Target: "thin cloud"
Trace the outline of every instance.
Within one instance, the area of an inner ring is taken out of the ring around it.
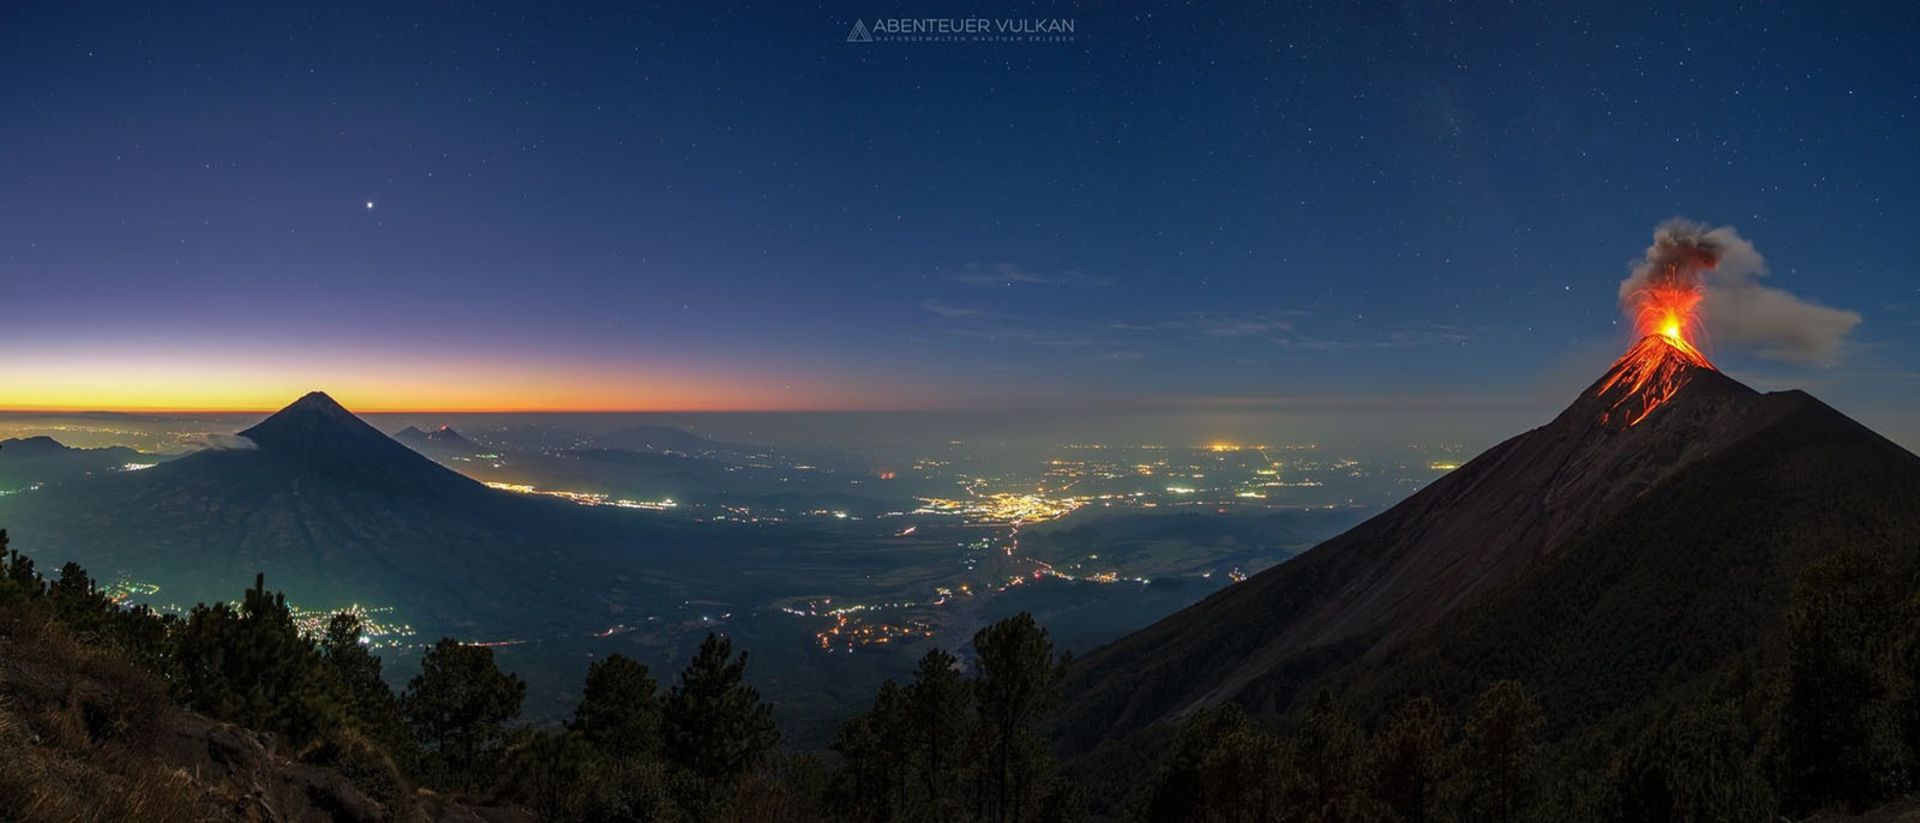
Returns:
[[[1440,324],[1398,328],[1375,335],[1330,335],[1313,331],[1310,313],[1297,310],[1243,315],[1225,315],[1210,313],[1189,313],[1176,318],[1145,323],[1118,323],[1109,327],[1117,331],[1140,334],[1170,334],[1196,339],[1260,341],[1288,350],[1315,352],[1404,349],[1466,344],[1474,336],[1468,329]]]
[[[924,310],[937,316],[950,319],[981,319],[996,316],[993,312],[975,307],[952,305],[936,299],[929,299],[921,302],[920,307]]]
[[[1014,342],[1049,348],[1069,349],[1119,346],[1120,342],[1112,339],[1052,330],[1027,328],[1005,324],[994,324],[976,327],[949,329],[949,334],[994,342]]]
[[[1038,273],[1011,262],[1003,262],[992,264],[971,263],[966,266],[966,271],[949,279],[954,282],[977,287],[1010,287],[1024,285],[1047,285],[1062,286],[1069,285],[1107,287],[1114,285],[1112,279],[1086,273],[1077,269],[1053,273]]]

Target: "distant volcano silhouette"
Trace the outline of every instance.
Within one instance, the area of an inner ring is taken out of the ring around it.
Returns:
[[[394,439],[418,451],[444,454],[469,455],[479,451],[479,447],[450,426],[443,425],[431,431],[425,431],[413,426],[406,427],[394,433]]]
[[[259,571],[297,602],[313,605],[365,602],[396,606],[412,619],[454,625],[533,627],[552,621],[574,627],[606,615],[603,598],[617,593],[610,587],[594,587],[562,600],[530,579],[617,580],[632,573],[633,558],[665,530],[643,519],[496,491],[447,469],[376,430],[323,393],[314,391],[241,433],[258,448],[206,450],[148,469],[0,499],[0,521],[41,557],[78,560],[107,579],[120,572],[161,583],[163,594],[186,601],[231,598]]]
[[[287,469],[306,482],[323,481],[340,484],[357,491],[416,496],[466,497],[485,491],[478,483],[448,470],[385,435],[344,408],[325,393],[316,391],[304,396],[240,435],[258,445],[259,459],[271,461]]]

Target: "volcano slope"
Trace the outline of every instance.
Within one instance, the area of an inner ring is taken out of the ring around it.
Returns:
[[[229,599],[258,571],[300,603],[331,608],[353,603],[395,605],[408,622],[438,630],[482,633],[577,630],[619,621],[633,603],[676,602],[687,594],[652,570],[657,559],[684,536],[657,518],[635,518],[489,489],[428,459],[376,430],[317,391],[240,434],[251,447],[203,450],[143,471],[112,474],[0,500],[0,522],[52,562],[74,560],[106,579],[124,576],[160,584],[162,601],[180,605]]]
[[[1268,717],[1285,715],[1309,688],[1333,687],[1365,717],[1418,693],[1457,707],[1469,693],[1497,679],[1519,679],[1535,692],[1560,734],[1616,717],[1747,655],[1775,652],[1792,579],[1808,562],[1840,548],[1911,554],[1920,543],[1920,459],[1801,391],[1759,394],[1714,370],[1690,350],[1651,335],[1550,423],[1503,442],[1384,513],[1297,557],[1085,657],[1070,672],[1058,740],[1068,754],[1135,749],[1195,708],[1232,701]]]

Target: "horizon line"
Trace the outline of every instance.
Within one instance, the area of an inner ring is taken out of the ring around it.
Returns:
[[[796,406],[688,407],[639,408],[583,406],[423,407],[367,406],[339,403],[357,415],[560,415],[567,414],[646,415],[930,413],[1019,413],[1248,411],[1263,410],[1279,412],[1429,409],[1525,409],[1554,407],[1558,404],[1529,392],[1462,395],[1454,393],[1352,393],[1292,395],[1235,395],[1201,394],[1125,398],[1103,397],[1058,398],[1009,396],[1004,402],[951,405]],[[57,404],[0,405],[0,415],[271,415],[298,401],[294,400],[259,406],[114,405],[100,406]]]
[[[347,407],[353,414],[415,414],[420,415],[443,414],[717,414],[740,413],[825,413],[975,411],[986,410],[977,408],[898,407],[767,408],[672,408],[650,409],[614,408],[470,408],[402,409]],[[220,408],[169,407],[162,406],[96,407],[0,407],[1,414],[274,414],[286,408],[284,404],[276,407]]]

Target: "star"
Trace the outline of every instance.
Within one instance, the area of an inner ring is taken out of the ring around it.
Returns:
[[[370,200],[365,202],[365,207],[367,210],[371,210],[375,208],[375,202]]]

